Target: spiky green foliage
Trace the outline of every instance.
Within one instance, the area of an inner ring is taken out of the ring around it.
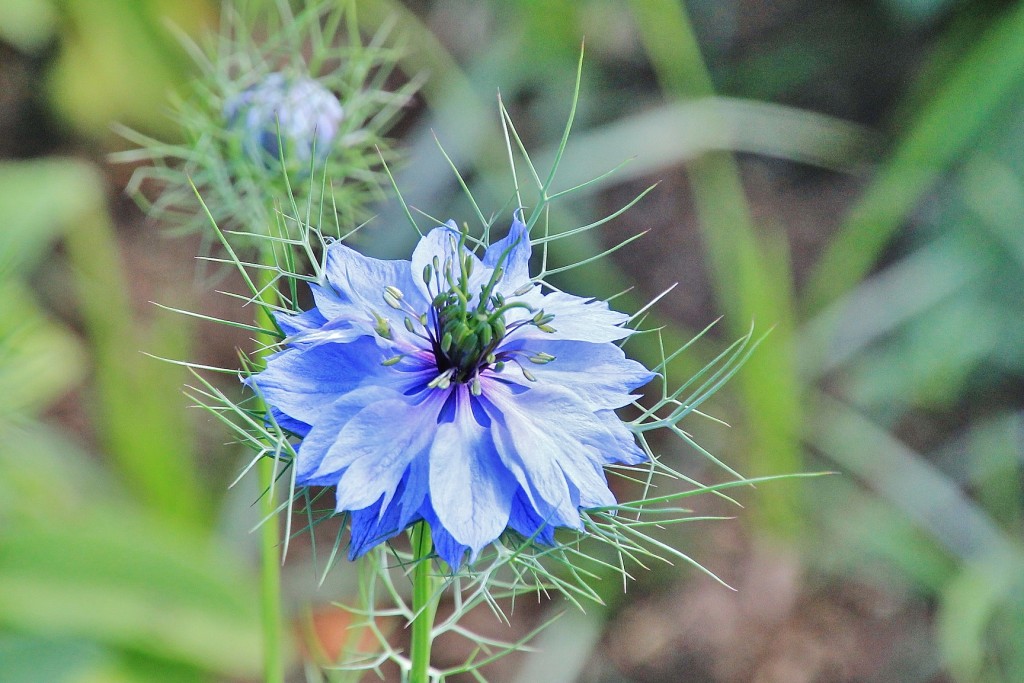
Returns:
[[[609,468],[633,495],[617,505],[584,511],[584,533],[560,530],[557,545],[549,547],[509,531],[482,553],[475,563],[455,571],[433,558],[418,558],[402,542],[375,549],[361,564],[361,604],[350,609],[364,619],[355,627],[374,635],[377,646],[371,654],[360,648],[338,666],[349,671],[378,671],[389,660],[407,674],[413,663],[380,626],[381,620],[397,618],[412,624],[418,614],[409,598],[409,576],[428,576],[435,591],[451,598],[452,614],[430,628],[431,638],[456,633],[476,645],[466,660],[446,670],[431,669],[431,678],[439,681],[458,673],[468,673],[483,681],[479,668],[525,644],[495,641],[467,631],[460,621],[470,610],[486,605],[499,620],[508,621],[506,612],[521,594],[559,595],[576,606],[603,601],[599,582],[618,579],[625,585],[635,571],[659,562],[684,562],[715,576],[684,552],[659,539],[660,528],[708,518],[681,505],[685,499],[709,492],[731,500],[722,490],[752,484],[695,443],[681,425],[683,419],[701,415],[700,406],[737,371],[759,342],[748,333],[688,380],[677,384],[668,377],[668,365],[690,345],[666,353],[662,342],[658,393],[633,405],[635,417],[627,424],[651,460],[638,467]],[[263,234],[222,230],[214,211],[207,209],[206,217],[227,256],[222,260],[236,268],[250,291],[239,299],[268,311],[298,311],[299,283],[323,281],[325,236],[319,217],[325,212],[325,199],[303,205],[289,188],[289,210],[278,213],[274,230]],[[320,524],[339,515],[320,490],[294,486],[295,440],[254,397],[238,403],[205,377],[208,371],[238,374],[238,369],[207,368],[185,363],[196,373],[191,398],[230,428],[238,440],[256,454],[240,478],[262,461],[274,463],[272,483],[264,495],[283,500],[267,519],[283,512],[287,521],[283,553],[294,534],[310,533],[315,553],[322,544]],[[512,176],[512,194],[496,214],[485,214],[453,163],[453,169],[480,225],[473,232],[476,247],[486,248],[495,218],[513,207],[528,207],[524,221],[533,228],[532,242],[541,255],[541,270],[534,280],[553,289],[546,277],[592,263],[640,237],[630,237],[612,249],[560,266],[549,262],[548,245],[599,228],[637,200],[606,218],[578,228],[555,231],[550,224],[551,204],[568,198],[588,184],[563,190],[555,189],[556,171],[566,149],[579,91],[577,83],[572,110],[551,168],[542,173],[533,163],[503,104],[499,104]],[[715,486],[702,485],[662,460],[651,434],[665,431],[723,467],[732,480]],[[285,335],[276,327],[221,321],[257,334],[265,347],[252,356],[242,355],[242,378],[259,370],[261,356],[283,346]],[[323,562],[325,576],[337,563],[346,538],[344,515],[339,531],[335,532]],[[234,245],[239,238],[258,240],[263,261],[247,261]],[[660,336],[659,329],[643,330],[647,306],[630,319],[637,332]],[[406,204],[401,203],[411,228],[422,233],[420,222]],[[307,523],[294,530],[292,520],[303,516]],[[274,489],[287,492],[280,499],[274,497]],[[341,234],[340,223],[335,223],[333,234]]]
[[[308,168],[296,168],[296,160],[281,159],[290,172],[290,190],[296,197],[309,199],[337,214],[337,220],[326,221],[326,227],[355,224],[366,218],[366,203],[381,196],[381,158],[391,157],[386,133],[417,88],[416,81],[402,78],[393,70],[402,50],[386,25],[366,41],[357,28],[356,2],[312,2],[296,14],[285,0],[263,3],[224,3],[220,31],[198,44],[183,35],[182,40],[200,71],[187,92],[172,99],[172,112],[186,138],[180,144],[159,141],[122,126],[117,130],[139,148],[113,155],[114,161],[140,163],[127,189],[154,218],[182,232],[204,231],[209,222],[191,187],[198,187],[217,226],[253,234],[254,239],[235,238],[236,247],[247,254],[261,244],[255,237],[273,234],[275,203],[288,194],[280,165],[254,163],[242,140],[242,133],[227,120],[226,104],[248,88],[277,73],[313,79],[337,96],[345,113],[323,164],[310,158]],[[314,146],[328,142],[313,140]]]

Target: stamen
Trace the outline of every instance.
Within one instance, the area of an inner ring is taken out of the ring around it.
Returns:
[[[431,389],[435,388],[446,389],[450,386],[452,376],[454,372],[455,368],[449,368],[430,381],[427,385]]]
[[[401,290],[396,287],[388,285],[384,288],[383,297],[386,303],[391,307],[395,309],[401,309],[402,305],[401,302],[404,296]]]
[[[388,340],[392,339],[392,335],[390,325],[388,321],[374,311],[373,314],[375,318],[375,324],[374,331],[381,337]]]

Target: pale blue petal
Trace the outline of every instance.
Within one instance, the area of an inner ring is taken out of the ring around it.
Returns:
[[[507,296],[530,281],[529,268],[529,261],[531,254],[531,247],[528,230],[518,216],[514,219],[507,236],[503,239],[493,243],[488,247],[483,257],[483,264],[492,269],[496,268],[503,254],[509,250],[502,263],[504,270],[504,276],[497,289]]]
[[[443,272],[446,265],[450,266],[453,278],[457,280],[459,276],[459,257],[468,255],[473,262],[473,267],[469,282],[469,292],[473,295],[478,294],[481,285],[485,283],[492,269],[485,269],[479,258],[464,249],[459,254],[458,245],[461,236],[454,221],[449,220],[446,225],[435,228],[421,238],[412,255],[411,270],[420,294],[428,302],[433,299],[438,290],[439,282],[439,273],[433,273],[430,288],[423,282],[422,275],[426,266],[432,266],[435,255]]]
[[[370,385],[355,390],[338,398],[323,408],[298,449],[296,461],[296,482],[301,485],[312,485],[337,484],[339,474],[335,471],[320,472],[324,459],[337,440],[341,431],[348,422],[368,405],[375,402],[392,399],[396,393],[392,390],[381,386]]]
[[[533,326],[525,326],[512,335],[513,340],[523,338],[542,340],[573,340],[596,343],[614,342],[630,335],[633,331],[622,326],[630,319],[627,315],[610,309],[606,301],[587,299],[556,291],[541,294],[540,287],[535,287],[528,292],[513,300],[527,303],[536,311],[543,310],[545,314],[553,315],[554,319],[550,324],[554,332],[546,333]],[[507,317],[508,321],[529,319],[533,314],[521,309],[512,309]]]
[[[408,304],[415,310],[425,310],[428,302],[421,294],[410,269],[410,262],[405,260],[380,260],[364,256],[339,242],[328,245],[325,272],[326,282],[312,289],[317,306],[326,319],[343,319],[355,324],[369,325],[371,329],[375,319],[372,314],[376,313],[387,319],[397,328],[402,328],[404,318],[407,314],[388,305],[383,299],[384,287],[391,286],[400,289]]]
[[[565,388],[552,385],[538,385],[517,395],[509,391],[497,382],[488,388],[487,398],[500,410],[512,444],[522,457],[529,457],[531,476],[542,458],[555,463],[567,481],[580,492],[580,504],[586,507],[614,504],[614,499],[607,485],[602,465],[633,457],[633,450],[619,454],[619,444],[614,442],[608,428],[581,399]]]
[[[604,426],[607,436],[590,442],[592,446],[598,449],[606,459],[606,464],[617,463],[628,465],[635,465],[645,462],[649,459],[646,453],[638,444],[635,436],[611,410],[599,410],[595,414],[598,421]]]
[[[434,438],[438,415],[443,399],[440,392],[432,392],[422,404],[414,405],[407,396],[397,395],[368,405],[345,424],[334,443],[325,455],[314,477],[333,472],[343,472],[338,484],[337,504],[340,509],[359,509],[371,504],[383,494],[388,503],[405,471],[414,458],[427,453]]]
[[[297,314],[289,314],[278,312],[273,313],[274,318],[278,325],[286,336],[292,336],[320,328],[327,321],[317,308]]]
[[[522,405],[518,399],[532,392],[527,391],[517,396],[501,383],[484,380],[484,399],[481,403],[492,420],[491,433],[498,453],[504,465],[513,475],[537,510],[546,517],[558,519],[557,523],[578,527],[578,514],[563,472],[555,461],[555,451],[564,445],[554,441],[537,426],[537,417],[528,405]]]
[[[372,339],[364,338],[345,344],[325,344],[299,349],[290,349],[275,355],[269,359],[265,370],[246,379],[246,383],[256,387],[266,402],[291,417],[313,425],[321,411],[340,397],[362,384],[372,381],[382,384],[401,379],[381,365],[382,355]]]
[[[542,339],[516,340],[499,347],[499,351],[512,350],[522,350],[531,355],[544,352],[554,356],[556,360],[543,364],[527,364],[528,369],[536,378],[538,382],[570,388],[594,410],[623,407],[634,400],[633,391],[649,382],[656,376],[638,362],[628,359],[620,348],[613,344],[597,344],[573,341],[558,341]],[[528,387],[532,384],[512,367],[507,367],[504,375]]]
[[[465,384],[456,389],[453,421],[439,424],[430,454],[430,495],[439,520],[456,541],[470,548],[474,559],[479,550],[496,539],[507,526],[512,495],[517,487],[516,481],[502,463],[493,443],[486,417],[479,408],[479,416],[474,415],[470,391]]]

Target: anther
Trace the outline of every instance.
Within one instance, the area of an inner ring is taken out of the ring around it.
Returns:
[[[427,385],[431,389],[436,388],[445,389],[450,386],[450,378],[453,373],[453,369],[446,370],[430,381]]]
[[[389,285],[384,288],[383,298],[389,306],[395,309],[401,309],[401,301],[404,295],[399,288]]]
[[[375,325],[374,330],[379,336],[385,339],[392,339],[390,323],[376,312],[372,312],[375,318]]]

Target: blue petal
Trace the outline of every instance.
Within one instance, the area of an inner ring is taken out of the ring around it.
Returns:
[[[637,362],[627,358],[621,349],[613,344],[596,344],[584,342],[535,339],[517,339],[513,336],[508,343],[499,347],[499,351],[510,350],[523,350],[531,355],[542,352],[555,356],[555,360],[541,365],[531,365],[529,369],[539,382],[565,387],[573,391],[594,410],[624,407],[634,400],[633,390],[650,382],[656,375]],[[508,366],[502,376],[528,386],[533,385],[512,366]]]
[[[503,239],[493,243],[487,248],[483,258],[483,264],[492,269],[496,268],[500,260],[504,269],[504,275],[498,289],[507,296],[530,281],[529,268],[529,261],[531,254],[531,246],[528,229],[518,217],[519,210],[516,214],[507,236]],[[507,249],[508,253],[502,261],[501,257]]]
[[[365,338],[344,344],[323,344],[306,348],[286,350],[268,359],[266,370],[246,379],[246,383],[258,390],[266,402],[291,417],[313,425],[321,411],[343,395],[369,381],[384,383],[401,380],[401,376],[381,366],[382,354],[372,339]]]
[[[294,419],[272,406],[270,412],[274,422],[283,429],[300,437],[307,436],[312,426],[299,420]]]
[[[409,525],[401,523],[398,505],[384,506],[381,499],[370,506],[359,510],[350,511],[350,540],[348,556],[350,560],[356,559],[378,545],[387,541],[401,533]]]
[[[414,405],[408,397],[395,393],[391,397],[371,403],[349,420],[340,431],[313,476],[319,477],[334,472],[342,472],[338,485],[337,504],[339,509],[359,509],[371,504],[384,494],[386,504],[390,501],[406,469],[415,458],[427,453],[434,439],[438,415],[443,401],[442,392],[429,392],[427,399],[419,405]]]
[[[546,333],[533,326],[527,326],[516,332],[516,337],[540,340],[572,340],[596,343],[613,342],[628,336],[634,332],[622,326],[630,319],[627,315],[610,309],[607,302],[579,297],[561,292],[554,291],[543,294],[539,285],[514,300],[527,303],[535,310],[541,310],[555,317],[549,326],[556,330],[552,333]],[[506,318],[507,322],[527,319],[534,315],[522,309],[512,309]]]
[[[528,539],[541,544],[550,545],[554,544],[555,527],[549,519],[545,519],[538,515],[524,492],[520,489],[513,499],[510,512],[509,527]]]
[[[503,465],[492,441],[486,416],[478,409],[479,415],[474,415],[473,405],[474,401],[466,385],[460,385],[455,392],[456,402],[453,421],[439,424],[430,453],[430,495],[440,524],[461,544],[470,547],[472,563],[480,550],[498,538],[507,526],[512,496],[517,487],[516,481]]]
[[[412,255],[411,272],[415,274],[415,281],[421,295],[429,302],[437,292],[439,273],[433,273],[430,289],[422,280],[422,274],[427,266],[432,266],[435,255],[443,271],[446,265],[451,267],[453,276],[457,279],[459,272],[459,259],[468,255],[473,262],[472,272],[469,281],[469,292],[475,294],[490,275],[491,269],[486,269],[477,257],[464,248],[459,254],[458,246],[461,235],[454,222],[450,220],[446,225],[434,228],[420,239]]]
[[[431,527],[432,537],[435,553],[455,571],[462,565],[469,548],[455,540],[439,521],[432,505],[432,501],[428,498],[422,510],[423,517]]]
[[[383,496],[377,502],[363,509],[351,511],[350,522],[351,537],[349,551],[349,559],[354,559],[379,544],[397,535],[422,518],[420,507],[429,507],[429,502],[425,500],[427,489],[425,472],[417,478],[423,481],[417,482],[414,465],[400,482],[390,503],[386,503]]]

